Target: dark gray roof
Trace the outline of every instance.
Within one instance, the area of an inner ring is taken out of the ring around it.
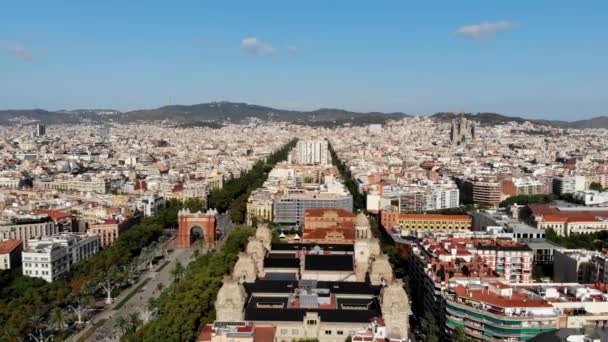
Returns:
[[[305,260],[305,269],[313,271],[353,271],[354,268],[352,255],[306,255]]]

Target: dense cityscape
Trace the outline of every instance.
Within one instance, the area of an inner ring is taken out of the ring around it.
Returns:
[[[608,175],[607,129],[561,129],[530,122],[487,125],[461,115],[449,120],[420,116],[374,124],[317,127],[281,122],[226,123],[217,127],[174,127],[163,123],[78,125],[15,124],[0,127],[0,255],[1,279],[0,324],[3,340],[223,341],[238,337],[238,341],[523,341],[567,331],[588,336],[608,322],[608,248]]]
[[[608,342],[608,97],[605,90],[608,77],[608,2],[552,0],[457,1],[109,0],[105,1],[4,1],[0,13],[0,342]]]

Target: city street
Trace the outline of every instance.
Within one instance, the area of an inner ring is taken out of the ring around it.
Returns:
[[[160,293],[157,289],[158,284],[162,283],[164,288],[172,284],[173,278],[171,271],[178,260],[184,266],[188,265],[192,258],[193,249],[175,249],[169,256],[153,268],[142,275],[137,283],[122,292],[106,310],[91,319],[90,324],[78,334],[69,339],[68,341],[76,341],[94,324],[102,319],[106,319],[105,323],[94,332],[86,341],[97,341],[102,340],[109,341],[118,340],[118,336],[119,332],[114,327],[117,318],[122,316],[126,318],[130,313],[139,312],[142,318],[148,298],[158,298]],[[112,309],[135,289],[140,283],[144,282],[148,278],[152,278],[146,285],[123,306],[118,310]],[[159,272],[155,272],[156,268],[160,267],[166,260],[170,262]]]
[[[158,298],[161,292],[157,290],[158,284],[162,284],[164,290],[173,283],[173,277],[170,273],[178,260],[185,268],[191,262],[194,249],[179,249],[175,248],[173,240],[167,248],[175,250],[162,260],[152,269],[142,274],[138,282],[126,289],[115,299],[113,304],[103,311],[92,318],[86,328],[79,333],[71,337],[68,341],[76,341],[88,331],[91,326],[103,319],[107,320],[102,326],[96,329],[95,333],[90,336],[86,341],[117,341],[120,336],[120,332],[114,326],[118,317],[126,317],[133,312],[139,312],[140,318],[144,317],[147,303],[150,298]],[[218,215],[217,228],[218,239],[221,243],[226,238],[234,226],[229,217],[229,212]],[[152,279],[142,288],[123,306],[118,311],[113,308],[134,290],[140,284],[149,278]],[[154,271],[162,265],[165,261],[170,261],[160,272]]]

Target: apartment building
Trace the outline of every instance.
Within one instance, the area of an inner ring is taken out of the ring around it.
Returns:
[[[8,270],[16,267],[21,265],[21,254],[23,247],[23,242],[20,240],[5,240],[0,242],[0,270]]]
[[[252,225],[254,218],[259,222],[269,222],[273,221],[273,203],[272,195],[267,192],[257,192],[251,194],[248,199],[247,204],[247,221],[248,225]]]
[[[526,195],[546,194],[549,193],[549,188],[547,182],[541,180],[528,177],[526,178],[520,177],[518,178],[512,178],[503,180],[501,184],[502,190],[503,195],[507,196]]]
[[[72,266],[81,261],[87,259],[98,252],[100,244],[98,236],[83,234],[70,234],[66,233],[42,238],[34,239],[28,241],[28,248],[24,249],[22,253],[22,259],[23,275],[41,278],[48,282],[52,282],[62,275],[70,270]]]
[[[552,184],[553,192],[557,195],[561,195],[585,190],[585,176],[559,176],[552,179]]]
[[[331,165],[331,157],[329,153],[329,144],[327,140],[321,139],[310,139],[308,140],[299,140],[295,148],[295,157],[290,162],[299,164],[312,165],[314,164],[319,165]]]
[[[42,237],[58,234],[59,230],[58,226],[52,221],[48,215],[27,215],[23,216],[17,217],[11,221],[0,224],[0,240],[15,239],[23,241],[24,248],[28,248],[28,241],[33,238]]]
[[[488,240],[482,239],[480,240],[474,240],[472,249],[483,261],[489,267],[493,269],[506,280],[512,282],[516,282],[527,283],[532,281],[532,277],[534,258],[534,252],[529,246],[509,240],[502,240],[498,239]]]
[[[529,340],[538,334],[556,330],[558,326],[558,313],[550,303],[543,299],[539,299],[526,293],[515,291],[512,286],[502,282],[491,282],[486,285],[469,286],[457,285],[446,292],[446,326],[450,331],[461,327],[466,335],[476,340],[523,341]]]
[[[88,233],[94,235],[99,236],[100,240],[100,246],[105,247],[110,246],[119,236],[122,232],[126,230],[141,220],[141,216],[135,216],[130,218],[117,218],[107,219],[103,221],[93,224],[89,225]]]
[[[583,250],[568,250],[564,249],[554,253],[553,281],[563,283],[592,283],[590,282],[604,283],[603,278],[598,279],[599,281],[592,280],[592,270],[594,269],[592,259],[600,253]],[[598,272],[603,274],[603,269]]]
[[[166,203],[165,198],[156,194],[149,194],[143,196],[139,198],[136,204],[137,209],[142,212],[144,216],[149,217],[155,215],[158,209],[165,207]]]

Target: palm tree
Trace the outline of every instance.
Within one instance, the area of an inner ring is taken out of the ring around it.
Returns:
[[[128,329],[131,331],[135,331],[136,329],[140,324],[141,323],[140,314],[140,313],[136,311],[129,314],[127,320],[129,324],[130,328]]]
[[[122,316],[119,316],[116,320],[114,324],[114,328],[116,328],[122,333],[120,334],[125,334],[129,326],[129,321]]]
[[[172,276],[173,275],[176,282],[182,277],[185,272],[185,269],[183,265],[178,261],[177,261],[174,267],[171,272]]]
[[[159,301],[153,297],[149,297],[146,304],[146,309],[150,311],[152,311],[156,309],[158,309]],[[159,284],[162,288],[162,283],[160,283]]]
[[[52,328],[59,331],[63,331],[67,326],[67,322],[66,316],[64,310],[58,307],[56,307],[52,309],[52,310],[49,317],[49,323],[51,327]]]

